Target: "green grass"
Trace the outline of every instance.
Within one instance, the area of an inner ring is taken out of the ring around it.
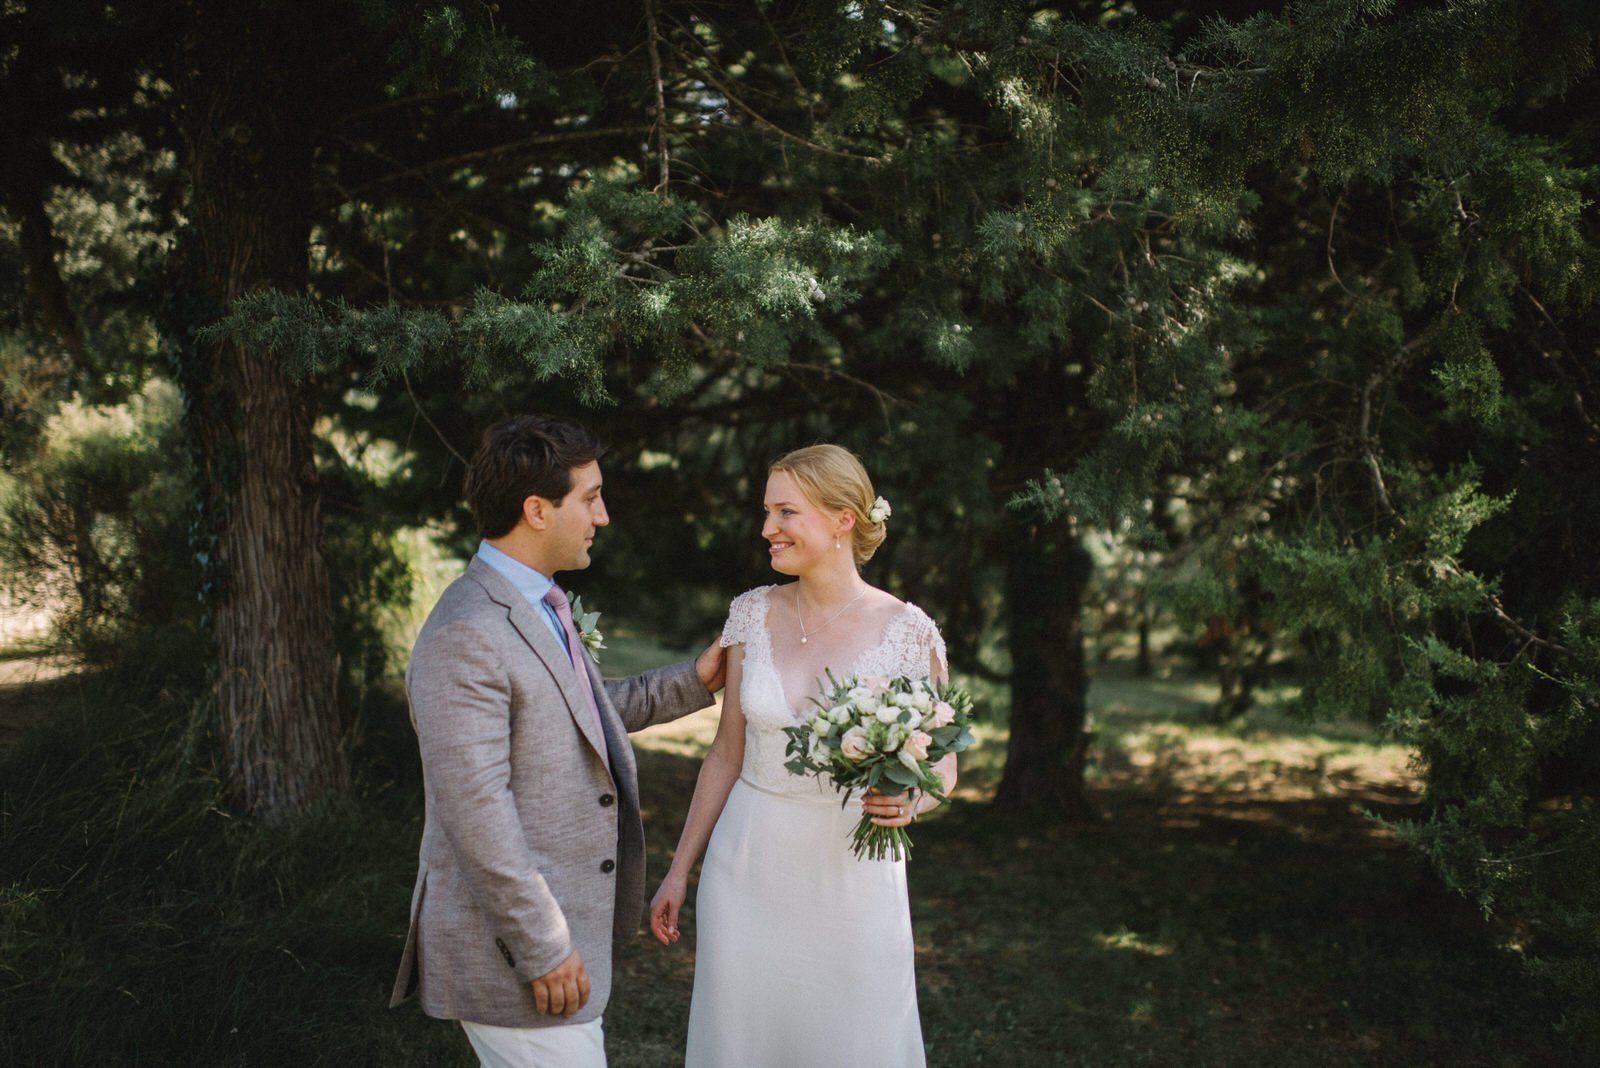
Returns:
[[[1403,813],[1410,804],[1402,753],[1349,724],[1327,730],[1204,723],[1205,684],[1179,675],[1147,683],[1109,673],[1096,683],[1091,788],[1107,819],[1087,826],[997,813],[985,802],[1003,762],[1004,726],[985,724],[954,805],[919,825],[911,881],[922,1014],[931,1065],[1551,1065],[1577,1062],[1550,1026],[1558,1013],[1528,980],[1510,944],[1518,932],[1486,924],[1362,813]],[[420,793],[405,712],[392,695],[375,701],[357,797],[294,828],[258,828],[229,815],[209,766],[210,741],[182,701],[151,692],[133,699],[109,680],[89,680],[0,764],[0,1064],[27,1065],[472,1065],[473,1057],[455,1027],[385,1006],[404,931],[420,826]],[[680,1064],[693,964],[693,927],[671,951],[641,937],[621,952],[607,1028],[615,1068]],[[664,872],[716,716],[706,713],[638,739],[652,879]],[[659,662],[669,652],[617,635],[605,660],[608,672]]]
[[[921,1008],[930,1065],[1449,1065],[1524,1066],[1573,1063],[1551,1029],[1556,1013],[1529,983],[1508,937],[1446,891],[1366,813],[1404,814],[1414,803],[1405,752],[1360,724],[1332,724],[1325,734],[1266,709],[1261,718],[1283,730],[1247,723],[1217,728],[1206,721],[1215,693],[1205,680],[1180,675],[1146,681],[1106,669],[1091,691],[1096,733],[1089,776],[1093,798],[1109,818],[1087,826],[997,812],[986,802],[1003,764],[1005,729],[985,724],[979,747],[965,754],[956,803],[919,826],[911,882]],[[614,1065],[669,1065],[682,1045],[693,949],[692,912],[684,940],[671,950],[639,941],[619,958],[618,997],[608,1018]],[[705,713],[638,738],[652,872],[664,871],[714,716]]]

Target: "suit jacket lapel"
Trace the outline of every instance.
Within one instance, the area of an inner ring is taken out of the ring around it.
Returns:
[[[563,699],[576,726],[597,753],[602,751],[594,717],[590,714],[585,697],[564,643],[557,638],[535,608],[512,583],[492,567],[473,556],[466,573],[483,587],[491,600],[507,609],[509,622],[548,671]],[[603,690],[595,679],[591,679],[597,703],[601,703]]]

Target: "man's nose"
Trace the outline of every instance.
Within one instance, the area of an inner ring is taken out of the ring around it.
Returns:
[[[592,514],[592,521],[595,526],[605,526],[609,524],[609,516],[607,510],[603,501],[597,503],[596,508]]]

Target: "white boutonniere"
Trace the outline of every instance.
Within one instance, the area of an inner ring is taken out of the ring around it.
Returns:
[[[601,613],[597,611],[585,613],[582,606],[581,596],[574,596],[571,601],[571,607],[574,623],[585,651],[595,663],[599,663],[599,650],[606,648],[603,635],[598,629],[596,625]]]

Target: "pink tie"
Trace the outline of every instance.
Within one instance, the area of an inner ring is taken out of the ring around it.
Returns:
[[[581,638],[576,628],[569,603],[564,593],[558,586],[552,585],[544,599],[554,610],[566,633],[569,657],[592,714],[599,740],[599,746],[602,757],[609,763],[608,749],[599,712],[586,666],[583,662],[584,648]]]

